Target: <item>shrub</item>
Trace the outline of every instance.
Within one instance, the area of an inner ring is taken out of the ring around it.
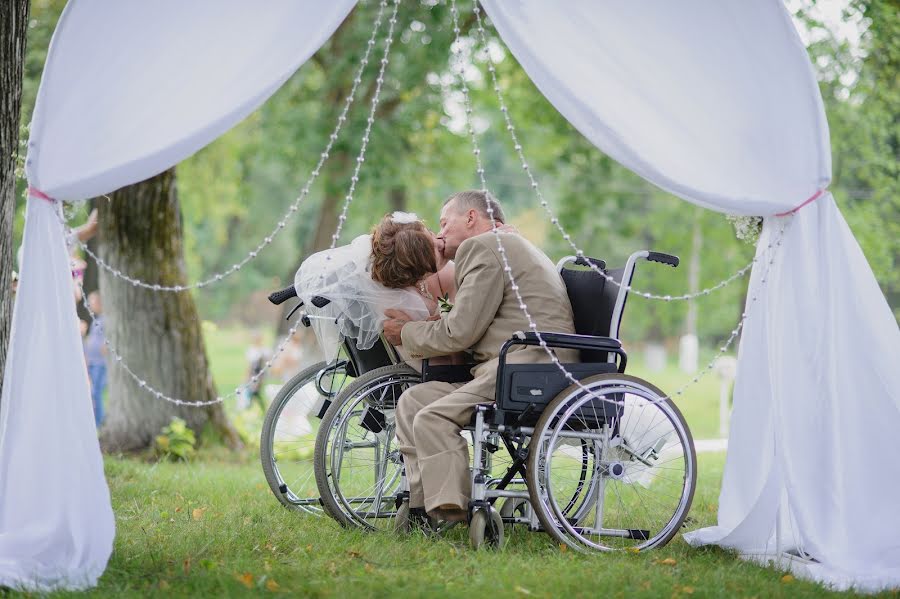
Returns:
[[[168,426],[164,427],[156,438],[156,452],[162,458],[168,458],[174,461],[187,461],[195,455],[196,438],[193,430],[188,427],[183,419],[174,417]]]

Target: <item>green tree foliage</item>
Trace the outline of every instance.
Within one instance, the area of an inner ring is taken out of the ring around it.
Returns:
[[[700,288],[714,284],[750,261],[753,248],[736,240],[731,226],[722,216],[705,210],[698,215],[692,206],[651,186],[610,159],[579,135],[539,93],[490,29],[489,49],[472,42],[466,47],[471,65],[467,72],[489,185],[505,204],[519,228],[556,258],[572,252],[542,211],[515,156],[493,90],[487,83],[486,50],[498,60],[498,75],[527,156],[549,202],[580,247],[616,266],[633,250],[647,248],[679,254],[685,266],[690,259],[694,221],[699,217],[703,240],[700,264]],[[239,126],[179,166],[179,190],[184,212],[190,281],[230,267],[269,233],[303,186],[327,141],[371,30],[377,2],[361,2],[331,40],[262,107]],[[898,155],[900,16],[897,0],[848,0],[848,18],[858,19],[863,35],[858,46],[839,40],[827,26],[811,18],[816,2],[807,0],[794,17],[816,34],[807,48],[818,75],[830,122],[834,168],[833,192],[891,304],[900,311],[900,271],[896,266],[900,243]],[[379,111],[341,244],[368,229],[384,212],[402,206],[420,213],[433,227],[443,197],[457,189],[478,186],[470,144],[462,124],[459,86],[449,71],[452,31],[447,3],[422,0],[402,5]],[[227,318],[255,292],[284,284],[303,256],[330,240],[362,135],[382,48],[375,47],[357,102],[313,192],[272,247],[229,280],[199,293],[199,305],[204,318]],[[23,95],[23,123],[30,117],[49,38],[63,4],[62,0],[33,0]],[[648,302],[637,298],[629,304],[625,333],[629,339],[667,339],[682,333],[687,309],[683,303]],[[711,344],[729,333],[742,309],[746,278],[698,303],[699,335]],[[645,264],[634,279],[637,287],[675,295],[688,290],[687,269]],[[469,4],[463,2],[460,7],[465,20]]]

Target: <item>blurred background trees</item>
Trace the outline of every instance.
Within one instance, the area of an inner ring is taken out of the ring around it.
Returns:
[[[736,239],[732,225],[720,214],[698,209],[651,186],[607,157],[578,135],[540,94],[495,35],[484,48],[469,39],[464,49],[470,60],[466,74],[472,93],[488,182],[522,232],[555,259],[572,252],[542,211],[516,158],[493,91],[487,83],[486,54],[493,56],[510,111],[529,161],[560,221],[586,253],[619,265],[633,250],[648,248],[680,255],[683,267],[675,270],[648,265],[636,275],[635,285],[662,294],[678,294],[717,283],[751,261],[753,247]],[[194,281],[230,267],[270,233],[299,192],[326,145],[370,33],[377,3],[361,2],[331,40],[262,107],[229,133],[177,166],[177,191],[181,207],[187,280]],[[900,317],[900,166],[900,3],[896,0],[788,0],[818,75],[831,129],[834,175],[831,188],[896,314]],[[449,69],[452,29],[446,4],[433,0],[402,5],[396,38],[369,147],[340,244],[366,231],[386,212],[397,209],[416,211],[434,228],[442,200],[453,190],[477,186],[474,162],[464,128],[461,95]],[[383,28],[349,118],[313,191],[273,244],[232,278],[194,293],[200,318],[223,327],[275,327],[280,314],[266,305],[265,294],[290,282],[303,257],[330,244],[359,147],[381,53]],[[746,278],[690,307],[685,303],[632,301],[623,331],[626,341],[674,345],[682,333],[697,332],[702,346],[713,347],[735,326],[743,306]],[[32,0],[25,59],[21,119],[23,127],[29,121],[49,40],[64,3],[60,0]],[[25,181],[18,181],[14,244],[21,243]],[[88,259],[87,286],[96,285],[95,265]]]

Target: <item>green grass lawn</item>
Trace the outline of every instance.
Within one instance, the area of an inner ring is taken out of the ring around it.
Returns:
[[[86,596],[175,596],[226,597],[270,595],[329,597],[419,597],[446,596],[501,597],[664,597],[676,596],[719,597],[800,597],[826,594],[820,586],[797,580],[785,582],[781,572],[744,562],[720,549],[690,549],[679,536],[666,547],[641,554],[584,555],[560,549],[546,534],[514,529],[502,551],[471,551],[464,528],[452,529],[445,538],[400,537],[390,533],[368,533],[343,529],[329,519],[284,510],[269,492],[255,455],[206,452],[195,463],[148,463],[132,458],[107,457],[106,466],[118,528],[113,555],[98,587]],[[693,527],[713,523],[724,458],[721,454],[701,454],[699,488],[692,509]]]
[[[678,535],[667,547],[643,553],[585,555],[562,549],[545,534],[509,528],[504,550],[472,552],[463,526],[438,539],[343,529],[327,517],[310,516],[284,509],[272,495],[264,479],[253,443],[242,454],[207,448],[191,463],[148,462],[137,458],[106,457],[106,467],[117,523],[115,549],[106,572],[89,596],[191,596],[216,597],[278,595],[345,597],[394,596],[456,596],[464,593],[487,597],[674,597],[678,596],[721,597],[820,596],[829,592],[815,584],[783,578],[784,572],[740,561],[733,553],[714,548],[692,549]],[[225,391],[241,383],[245,372],[244,352],[250,336],[244,329],[204,327],[216,383]],[[699,455],[698,489],[692,506],[690,529],[714,524],[725,454]],[[718,381],[709,376],[678,402],[698,439],[718,436]],[[674,367],[648,376],[636,359],[628,370],[649,380],[671,393],[688,378]],[[239,413],[232,399],[225,407],[248,439],[256,435],[263,416],[256,407]]]

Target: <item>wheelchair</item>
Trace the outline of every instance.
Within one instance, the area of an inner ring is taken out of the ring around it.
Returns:
[[[320,422],[339,393],[358,377],[401,363],[393,347],[382,339],[371,349],[359,350],[351,338],[341,341],[340,351],[335,359],[316,363],[302,370],[283,385],[267,409],[260,438],[260,455],[262,468],[267,482],[274,496],[283,506],[306,514],[321,515],[323,510],[339,520],[342,514],[330,511],[331,503],[320,500],[315,479],[316,469],[313,463],[316,434],[321,429]],[[269,294],[269,302],[279,305],[297,296],[296,289],[292,286]],[[310,299],[314,308],[322,308],[329,303],[329,299],[317,296]],[[309,327],[316,316],[305,314],[301,317],[302,325]],[[288,314],[288,319],[304,305],[302,301]]]
[[[469,537],[472,547],[503,545],[504,525],[522,525],[533,531],[545,531],[558,542],[579,551],[644,550],[664,545],[678,533],[690,509],[696,484],[696,455],[690,430],[676,405],[656,386],[626,373],[627,355],[617,337],[629,286],[639,259],[677,266],[678,257],[642,250],[631,255],[623,268],[607,270],[603,260],[570,256],[557,263],[574,312],[575,334],[519,332],[500,351],[495,402],[476,406],[471,423],[460,432],[471,437],[471,500],[469,504]],[[321,419],[313,456],[316,483],[323,508],[345,526],[372,529],[410,530],[408,491],[394,435],[394,411],[401,394],[412,385],[431,380],[462,382],[470,380],[469,367],[429,365],[426,359],[421,373],[401,362],[382,366],[361,374],[337,392]],[[508,364],[505,357],[517,345],[542,345],[580,350],[580,363],[564,364],[567,375],[555,364]],[[589,261],[619,284],[613,284],[591,269]]]

